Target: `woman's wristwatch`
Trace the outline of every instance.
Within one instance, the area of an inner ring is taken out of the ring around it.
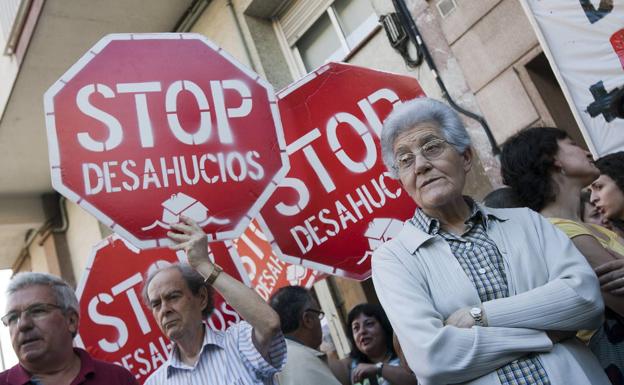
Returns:
[[[471,315],[474,321],[476,326],[484,326],[482,309],[479,307],[472,307],[470,311],[470,315]]]
[[[383,362],[380,362],[375,364],[375,365],[377,368],[377,369],[376,373],[378,377],[383,377],[382,374],[382,372],[384,364]]]

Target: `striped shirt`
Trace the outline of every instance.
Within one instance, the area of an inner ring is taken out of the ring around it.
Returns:
[[[266,361],[258,351],[252,341],[253,328],[249,323],[243,321],[231,326],[224,332],[213,330],[205,326],[205,334],[198,362],[193,367],[180,362],[178,349],[175,345],[168,361],[154,372],[146,381],[144,385],[188,385],[192,384],[211,385],[274,385],[274,375],[283,367],[286,357],[286,345],[284,337],[281,333],[274,338],[269,349],[270,362]]]
[[[417,209],[412,221],[415,226],[432,235],[438,235],[444,238],[450,246],[452,252],[475,287],[482,302],[509,296],[508,285],[502,256],[495,243],[488,236],[486,231],[488,218],[479,208],[477,204],[467,197],[467,202],[471,208],[470,216],[465,222],[467,230],[460,236],[443,230],[436,219],[428,217],[421,209]],[[524,357],[511,362],[497,370],[497,374],[502,385],[550,385],[546,372],[537,356],[532,353]]]

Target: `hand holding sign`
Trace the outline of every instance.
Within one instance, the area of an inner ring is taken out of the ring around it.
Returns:
[[[171,229],[177,231],[168,231],[167,236],[176,243],[169,248],[176,250],[183,250],[187,253],[188,262],[193,268],[198,269],[201,265],[206,264],[212,268],[214,262],[209,258],[207,239],[206,235],[196,222],[185,216],[180,217],[181,222],[176,224],[171,224]]]

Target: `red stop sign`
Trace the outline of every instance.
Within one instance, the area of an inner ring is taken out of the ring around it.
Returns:
[[[388,174],[381,159],[379,139],[383,121],[397,103],[424,95],[416,79],[345,64],[329,63],[278,94],[279,106],[284,127],[291,169],[262,210],[259,222],[279,256],[287,262],[302,265],[331,274],[364,280],[370,276],[370,256],[376,247],[396,234],[403,221],[414,214],[415,203]]]
[[[199,222],[211,240],[234,239],[240,235],[265,202],[288,169],[283,133],[272,87],[208,40],[198,34],[113,34],[104,38],[93,47],[46,92],[44,99],[53,187],[69,199],[77,203],[122,236],[141,248],[158,247],[169,243],[165,234],[171,224],[178,222],[181,213]]]
[[[77,289],[77,294],[80,304],[80,322],[77,343],[97,358],[124,366],[142,383],[148,378],[150,374],[166,361],[171,347],[170,341],[162,334],[149,309],[142,303],[141,292],[145,272],[155,263],[162,264],[173,263],[186,258],[183,252],[176,253],[168,248],[163,248],[140,251],[116,236],[111,236],[95,246]],[[210,245],[212,257],[230,275],[248,284],[247,276],[240,264],[235,264],[237,256],[231,255],[225,243],[220,242]],[[215,309],[207,324],[215,330],[224,330],[232,324],[240,320],[240,316],[223,299],[220,295],[215,294]]]
[[[323,278],[323,274],[300,265],[293,265],[285,262],[277,257],[266,237],[260,229],[255,219],[240,238],[233,241],[236,249],[236,253],[239,257],[242,265],[247,273],[250,280],[251,287],[266,301],[279,289],[286,286],[295,285],[311,288],[315,282]]]

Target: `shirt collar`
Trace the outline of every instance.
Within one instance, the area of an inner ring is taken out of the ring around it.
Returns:
[[[218,333],[209,328],[204,322],[203,324],[204,332],[204,336],[198,362],[201,360],[201,356],[205,354],[208,349],[213,346],[220,349],[225,349],[224,333]],[[179,357],[179,351],[177,345],[175,343],[167,363],[167,378],[173,373],[173,369],[189,369],[190,367],[182,362]]]
[[[30,383],[32,376],[21,364],[17,364],[10,369],[8,375],[8,384],[17,385],[24,385]],[[85,378],[89,374],[94,373],[95,369],[94,362],[90,355],[84,350],[79,348],[73,348],[74,352],[79,356],[81,363],[80,370],[76,378]]]
[[[324,353],[316,349],[310,347],[301,342],[299,339],[293,338],[295,337],[285,335],[284,337],[287,341],[287,345],[290,344],[296,344],[298,345],[305,350],[309,351],[312,354],[324,360],[325,360],[327,355]]]
[[[414,254],[421,245],[438,234],[440,228],[439,221],[426,215],[419,207],[412,218],[406,222],[404,227],[398,235],[397,238],[410,253]],[[467,222],[474,220],[478,218],[482,220],[486,229],[489,227],[491,218],[497,221],[507,221],[506,209],[493,209],[482,205],[474,201],[471,197],[465,196],[464,198],[469,205],[471,211],[469,216],[466,221]]]

